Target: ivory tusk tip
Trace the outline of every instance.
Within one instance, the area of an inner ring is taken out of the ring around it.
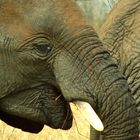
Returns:
[[[104,130],[104,126],[102,125],[99,126],[95,128],[94,126],[94,128],[98,131],[103,131]]]
[[[104,129],[103,123],[102,122],[94,110],[89,103],[81,101],[78,101],[74,102],[75,104],[78,108],[79,111],[80,109],[80,111],[83,116],[90,124],[90,125],[98,131],[103,131]]]

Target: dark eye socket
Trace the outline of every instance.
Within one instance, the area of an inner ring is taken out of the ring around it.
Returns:
[[[34,43],[33,45],[35,50],[39,53],[42,54],[48,54],[51,50],[52,49],[50,45],[51,44],[43,43]]]

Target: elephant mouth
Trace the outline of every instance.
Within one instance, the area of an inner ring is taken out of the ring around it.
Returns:
[[[24,118],[9,114],[1,110],[0,111],[0,119],[9,125],[23,130],[24,131],[33,133],[37,133],[41,131],[43,129],[44,125],[30,120]]]
[[[43,86],[45,85],[41,86],[24,90],[11,94],[8,95],[0,99],[0,119],[7,123],[8,124],[14,127],[22,129],[24,131],[35,133],[37,133],[42,130],[42,129],[45,124],[55,129],[62,129],[66,130],[70,128],[71,128],[72,124],[73,117],[71,109],[69,104],[63,96],[61,90],[59,90],[56,86],[48,85]],[[95,129],[99,131],[103,131],[104,127],[100,119],[89,103],[81,101],[75,101],[73,102],[81,112],[81,114]]]
[[[66,130],[70,128],[72,125],[72,121],[73,119],[72,114],[69,103],[67,102],[61,93],[62,92],[55,87],[53,86],[48,85],[50,86],[42,86],[31,89],[27,89],[19,92],[18,93],[10,94],[6,96],[0,100],[0,119],[10,125],[21,129],[28,132],[36,133],[42,130],[42,129],[45,124],[53,128],[58,129],[58,128]]]

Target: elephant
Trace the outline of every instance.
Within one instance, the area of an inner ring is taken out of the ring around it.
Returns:
[[[106,20],[101,27],[98,32],[101,39],[103,43],[105,48],[108,50],[118,67],[121,72],[125,77],[127,79],[128,83],[131,88],[132,94],[133,95],[136,102],[137,110],[138,110],[139,124],[139,134],[140,132],[140,82],[139,84],[140,78],[140,46],[139,48],[140,40],[139,42],[140,34],[140,26],[139,22],[140,12],[140,2],[137,0],[132,1],[130,0],[120,0],[114,7],[110,13]],[[91,137],[93,137],[94,133],[92,129],[91,132]]]
[[[100,37],[101,38],[103,43],[106,48],[110,53],[115,62],[118,66],[118,67],[121,72],[125,77],[127,79],[128,83],[130,86],[135,100],[139,115],[139,121],[140,119],[140,45],[139,47],[140,41],[139,42],[140,34],[140,24],[139,20],[140,14],[140,1],[136,0],[130,1],[132,0],[120,0],[117,4],[113,9],[109,16],[106,20],[104,24],[102,26],[99,31]]]
[[[135,100],[138,112],[139,122],[139,134],[140,132],[140,45],[140,40],[139,42],[140,34],[140,18],[139,20],[140,14],[140,1],[138,0],[119,0],[110,13],[101,27],[98,31],[99,36],[104,46],[109,52],[117,65],[120,71],[125,77],[127,80],[132,92],[132,94]],[[93,132],[96,130],[91,130],[91,136],[92,138],[96,136],[96,132]]]
[[[117,66],[106,49],[105,49],[94,28],[90,25],[82,12],[73,0],[29,0],[31,1],[24,0],[0,0],[0,34],[1,32],[0,41],[0,56],[1,60],[0,65],[0,118],[7,123],[14,126],[29,132],[39,132],[45,124],[55,129],[59,128],[66,130],[71,127],[73,118],[69,104],[71,102],[80,105],[76,103],[88,103],[95,111],[98,115],[104,126],[104,130],[100,134],[104,140],[139,140],[138,136],[139,132],[138,127],[138,114],[133,96],[125,78],[119,71]]]

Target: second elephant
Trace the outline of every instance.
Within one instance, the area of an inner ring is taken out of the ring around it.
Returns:
[[[99,31],[99,34],[102,40],[104,45],[109,51],[118,66],[120,70],[127,79],[132,91],[132,93],[136,101],[137,108],[139,113],[139,121],[140,119],[140,1],[138,0],[120,0],[116,6],[114,7],[109,16]]]

